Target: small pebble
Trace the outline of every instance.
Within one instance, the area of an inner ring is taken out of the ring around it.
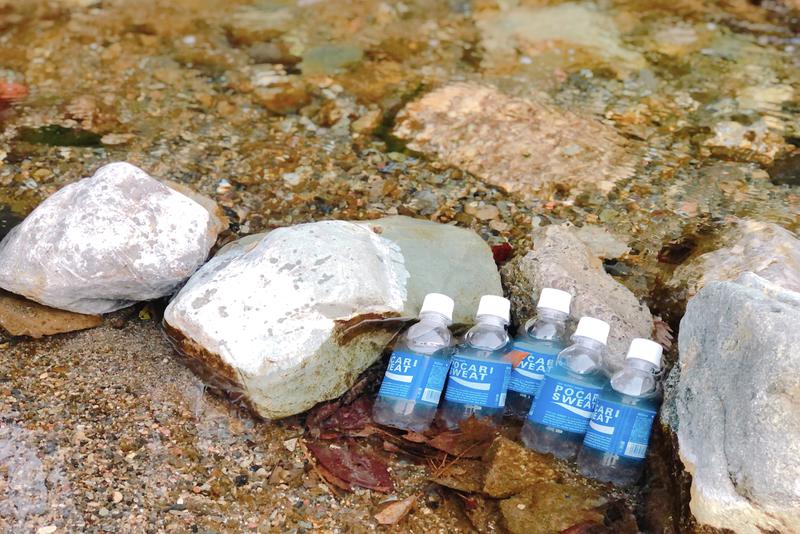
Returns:
[[[36,534],[51,534],[56,532],[58,528],[54,525],[49,525],[47,526],[41,527],[37,529]]]
[[[114,503],[118,503],[122,501],[123,497],[122,493],[118,491],[114,491],[112,495],[112,500]]]

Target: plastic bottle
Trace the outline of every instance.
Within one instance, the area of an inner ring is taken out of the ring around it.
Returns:
[[[527,416],[534,398],[538,394],[546,373],[553,367],[557,354],[567,346],[567,324],[571,299],[571,295],[567,292],[551,288],[543,288],[537,304],[537,317],[529,320],[520,331],[513,343],[511,357],[522,361],[512,370],[506,402],[506,414],[517,419],[523,419]]]
[[[460,423],[471,416],[481,419],[487,418],[491,424],[499,425],[502,421],[506,395],[512,367],[511,363],[506,357],[511,340],[505,329],[509,323],[510,302],[502,297],[491,295],[482,296],[476,316],[477,324],[468,331],[463,342],[457,347],[451,364],[445,396],[441,409],[441,421],[450,429],[458,428]]]
[[[657,377],[661,365],[662,347],[658,343],[645,339],[637,338],[632,340],[623,369],[614,374],[598,400],[578,458],[580,472],[589,477],[623,486],[636,483],[641,475],[652,426],[657,412],[660,399]]]
[[[435,415],[445,383],[450,365],[452,335],[448,328],[452,321],[454,301],[446,295],[432,293],[425,296],[419,315],[420,320],[401,336],[395,345],[378,395],[373,407],[373,417],[376,422],[385,425],[418,432],[426,430],[430,425]]]
[[[539,394],[535,399],[521,432],[522,441],[528,447],[541,453],[551,453],[560,458],[574,459],[580,448],[598,397],[607,381],[603,368],[603,355],[610,327],[603,321],[589,317],[582,317],[572,338],[573,344],[559,353],[554,366],[546,376]]]

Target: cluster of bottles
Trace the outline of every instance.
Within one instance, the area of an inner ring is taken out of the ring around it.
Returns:
[[[428,294],[424,300],[419,319],[397,342],[374,406],[374,419],[381,424],[418,432],[426,431],[437,415],[444,426],[454,430],[464,420],[472,416],[499,425],[505,416],[524,420],[520,439],[533,450],[576,461],[582,473],[593,478],[621,485],[635,484],[641,474],[650,434],[660,400],[657,376],[660,370],[662,347],[647,339],[633,339],[623,369],[609,377],[604,362],[604,353],[610,328],[606,322],[590,317],[582,317],[567,347],[567,335],[571,294],[556,289],[544,288],[538,301],[537,316],[526,323],[513,340],[506,331],[510,314],[510,302],[501,296],[487,295],[481,299],[476,316],[476,323],[456,345],[448,328],[452,321],[453,299],[441,294]]]

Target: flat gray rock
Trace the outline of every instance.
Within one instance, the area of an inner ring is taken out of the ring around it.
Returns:
[[[577,230],[572,227],[552,225],[533,230],[534,249],[521,258],[514,260],[503,269],[504,282],[512,302],[512,309],[518,324],[522,324],[535,313],[535,302],[544,286],[568,291],[572,296],[571,315],[576,320],[583,316],[591,316],[608,322],[611,327],[606,355],[606,361],[612,369],[621,367],[631,339],[637,337],[650,338],[653,330],[653,319],[646,305],[642,303],[626,288],[603,270],[602,263],[579,238]]]
[[[470,322],[481,294],[501,294],[500,280],[489,247],[472,231],[404,217],[393,217],[368,222],[325,221],[280,228],[259,236],[249,236],[227,246],[194,275],[166,309],[164,321],[168,333],[188,362],[208,382],[243,400],[263,418],[281,418],[307,410],[317,403],[337,397],[353,385],[359,374],[376,360],[407,319],[417,316],[424,294],[435,291],[449,294],[457,301],[456,321]]]
[[[11,230],[0,244],[0,287],[51,307],[86,314],[107,313],[127,306],[136,301],[155,299],[170,294],[203,264],[221,229],[221,221],[199,203],[159,182],[137,167],[121,162],[103,166],[92,176],[66,186],[45,200],[20,224]]]
[[[690,301],[680,327],[679,341],[680,359],[670,378],[677,385],[669,394],[662,413],[663,419],[677,432],[680,459],[692,477],[690,508],[699,524],[746,534],[761,534],[765,532],[798,532],[800,516],[800,412],[797,408],[800,397],[800,293],[788,291],[752,273],[745,273],[737,281],[710,282]]]

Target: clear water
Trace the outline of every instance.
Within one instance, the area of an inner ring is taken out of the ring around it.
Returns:
[[[544,355],[555,357],[560,351],[564,349],[565,345],[564,340],[546,340],[536,339],[525,335],[517,338],[514,342],[514,348],[529,352],[533,352]],[[506,415],[521,420],[525,418],[531,407],[535,395],[513,390],[513,380],[506,397]]]
[[[425,398],[425,384],[421,384],[408,393],[411,399],[379,394],[373,406],[373,419],[380,424],[411,431],[422,432],[428,428],[435,417],[438,406],[439,396],[427,396],[428,400],[437,402],[419,402],[416,398]],[[423,317],[420,322],[412,326],[398,341],[394,348],[395,353],[402,352],[412,353],[423,357],[415,374],[424,373],[436,364],[449,366],[451,355],[450,345],[453,337],[442,319],[435,317]]]
[[[546,377],[542,391],[546,390],[548,382],[557,380],[575,385],[589,388],[602,389],[608,380],[602,368],[601,351],[588,348],[577,342],[560,353],[556,363]],[[542,453],[550,453],[560,458],[569,459],[575,458],[580,449],[585,431],[581,432],[572,432],[533,422],[527,417],[521,432],[521,439],[527,447]],[[542,396],[534,401],[531,411],[532,412],[537,402],[541,402]]]
[[[502,324],[488,324],[480,322],[465,335],[465,342],[457,347],[455,354],[460,357],[479,366],[485,362],[491,364],[507,364],[510,376],[510,364],[506,355],[510,346],[510,339]],[[494,425],[500,425],[503,419],[507,384],[507,380],[502,391],[499,406],[488,406],[458,402],[447,398],[447,393],[440,409],[440,419],[447,428],[457,429],[461,422],[471,417],[487,421]],[[452,385],[452,374],[448,380],[448,392]]]

